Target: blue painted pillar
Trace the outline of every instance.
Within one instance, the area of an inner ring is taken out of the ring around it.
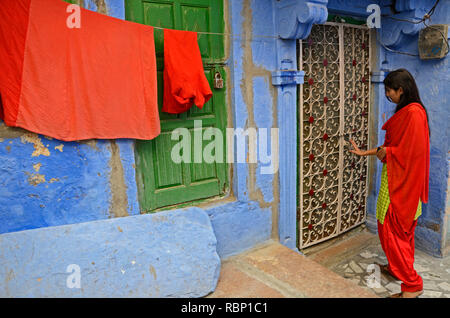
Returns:
[[[296,71],[296,39],[293,40],[278,40],[277,47],[279,55],[283,57],[279,63],[279,70],[272,73],[272,84],[277,86],[278,106],[279,148],[280,208],[279,221],[279,239],[282,244],[292,249],[296,249],[297,245],[297,228],[296,223],[297,197],[296,193],[297,185],[297,98],[297,85],[303,83],[304,71]]]
[[[277,66],[278,70],[272,73],[272,84],[277,86],[278,100],[279,151],[280,155],[279,168],[280,191],[279,226],[278,228],[280,243],[292,249],[297,250],[297,147],[297,85],[303,83],[304,72],[297,69],[296,41],[308,37],[313,24],[326,22],[327,16],[327,0],[302,1],[294,0],[275,1],[275,24],[278,28],[277,33],[280,38],[277,42]]]

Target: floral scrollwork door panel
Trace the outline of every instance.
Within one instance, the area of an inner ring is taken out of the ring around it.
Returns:
[[[298,242],[299,248],[304,248],[334,237],[364,222],[367,192],[367,158],[355,156],[348,152],[348,140],[352,139],[364,149],[368,143],[368,131],[370,88],[369,76],[370,56],[369,52],[370,34],[368,29],[364,27],[332,23],[328,23],[321,25],[314,25],[308,38],[299,42],[299,66],[305,73],[305,82],[300,88],[299,113],[299,192],[298,217],[299,233]]]

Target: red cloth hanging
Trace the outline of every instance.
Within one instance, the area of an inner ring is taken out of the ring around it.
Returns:
[[[194,104],[200,108],[211,98],[212,92],[204,72],[201,56],[197,40],[197,33],[190,31],[184,31],[164,29],[164,85],[163,106],[162,111],[169,113],[181,113],[190,109]]]
[[[387,165],[388,184],[390,201],[399,225],[403,231],[409,233],[414,221],[419,199],[424,203],[428,203],[430,151],[428,123],[425,111],[419,103],[411,103],[400,110],[396,113],[383,125],[382,129],[386,131],[384,146],[386,150],[385,160]]]
[[[97,138],[102,139],[124,138],[151,139],[160,134],[160,124],[157,103],[156,60],[152,27],[147,26],[106,16],[81,8],[80,21],[80,28],[68,28],[67,21],[73,12],[67,10],[69,4],[60,0],[0,0],[0,91],[3,108],[0,114],[6,125],[21,127],[31,131],[66,141]]]

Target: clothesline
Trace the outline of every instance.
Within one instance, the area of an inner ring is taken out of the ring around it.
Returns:
[[[235,37],[246,36],[242,34],[223,33],[213,32],[194,31],[191,32],[195,32],[199,34],[216,35],[230,36]],[[252,38],[258,37],[265,38],[270,38],[278,39],[282,38],[278,36],[255,35],[251,35]],[[161,27],[151,26],[155,29],[163,30],[169,28],[163,28]],[[187,31],[192,31],[190,30],[184,30]]]

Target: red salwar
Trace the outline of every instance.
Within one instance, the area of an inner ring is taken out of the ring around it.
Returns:
[[[423,289],[423,281],[414,269],[414,231],[418,220],[414,220],[419,200],[424,203],[428,203],[429,161],[429,135],[427,117],[424,109],[419,103],[411,103],[400,110],[389,119],[382,128],[386,133],[384,146],[386,151],[386,156],[383,161],[387,164],[388,183],[390,202],[383,224],[378,221],[378,231],[381,244],[387,258],[389,271],[402,282],[401,288],[402,292],[416,292]]]
[[[388,260],[388,270],[393,276],[402,281],[401,288],[401,292],[415,292],[423,290],[423,279],[418,275],[413,266],[414,262],[414,231],[417,224],[417,219],[413,223],[410,232],[405,232],[401,231],[396,218],[395,213],[392,213],[392,205],[389,205],[383,224],[378,221],[378,233],[382,248]]]

